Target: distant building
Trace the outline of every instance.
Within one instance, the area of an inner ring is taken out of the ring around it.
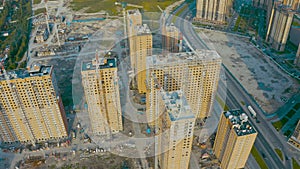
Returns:
[[[155,153],[157,154],[155,157],[155,163],[157,168],[168,169],[188,169],[193,139],[193,133],[195,121],[196,118],[189,105],[182,91],[165,92],[162,88],[158,95],[159,108],[158,109],[159,113],[161,116],[156,123],[156,134]]]
[[[294,27],[292,25],[289,36],[289,40],[295,45],[296,45],[297,47],[300,42],[300,37],[299,39],[300,35],[300,28]]]
[[[295,12],[289,7],[281,4],[281,2],[275,2],[271,13],[266,38],[266,42],[270,44],[272,48],[278,51],[284,51],[287,41],[292,22]]]
[[[147,92],[146,96],[147,100],[146,105],[146,113],[149,124],[154,125],[150,122],[154,122],[157,102],[156,95],[161,86],[164,90],[169,92],[171,91],[182,90],[185,94],[185,96],[192,110],[196,117],[202,119],[209,116],[213,102],[218,83],[221,64],[221,59],[217,52],[209,50],[198,50],[194,53],[170,53],[166,55],[154,55],[147,58]]]
[[[251,123],[249,123],[247,115],[239,110],[234,110],[230,111],[224,112],[221,115],[213,148],[214,153],[221,163],[221,169],[231,169],[244,168],[249,155],[251,151],[253,145],[257,136],[257,131],[253,127]]]
[[[300,66],[300,44],[299,42],[298,48],[294,62],[294,64],[298,66],[299,68]]]
[[[288,143],[300,150],[300,120],[299,120],[297,125],[292,136],[289,138]]]
[[[59,95],[53,68],[52,66],[34,65],[28,70],[16,70],[5,73],[4,71],[0,71],[0,137],[3,142],[11,143],[14,142],[31,142],[32,144],[48,140],[55,140],[67,137],[67,125],[65,112],[60,95]]]
[[[232,7],[232,1],[230,0],[197,0],[197,4],[196,7],[197,11],[196,15],[196,19],[202,20],[210,22],[219,23],[225,23],[226,21],[226,16],[229,15],[230,8]]]
[[[163,26],[162,31],[162,47],[164,51],[174,53],[178,52],[182,50],[182,35],[180,31],[175,25],[171,24],[169,25]]]
[[[98,58],[97,55],[95,60],[89,61],[84,61],[82,64],[82,68],[81,72],[82,76],[82,82],[86,99],[92,132],[96,135],[102,135],[109,136],[122,130],[123,130],[122,121],[122,115],[120,101],[120,97],[118,80],[117,69],[117,60],[114,58]]]

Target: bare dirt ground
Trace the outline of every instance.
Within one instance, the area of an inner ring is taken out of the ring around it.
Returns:
[[[199,35],[207,41],[208,40],[212,43],[208,46],[213,45],[215,50],[219,53],[223,60],[223,63],[239,81],[244,87],[255,99],[258,103],[267,113],[271,113],[277,110],[281,106],[294,94],[298,91],[299,87],[299,83],[287,75],[281,70],[266,56],[249,42],[249,38],[242,37],[230,34],[204,29],[198,29]]]

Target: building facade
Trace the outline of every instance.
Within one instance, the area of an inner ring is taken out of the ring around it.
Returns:
[[[135,76],[135,83],[137,87],[139,93],[146,93],[146,57],[152,55],[152,36],[151,32],[149,28],[146,24],[142,24],[144,25],[139,25],[134,28],[134,32],[130,38],[129,36],[130,51],[130,55],[131,67]]]
[[[196,15],[196,19],[198,19],[210,22],[221,23],[225,23],[226,21],[226,17],[229,13],[230,9],[232,6],[232,1],[230,0],[197,0],[197,4],[196,7],[197,11]]]
[[[274,3],[270,17],[269,23],[266,36],[266,42],[270,44],[272,48],[278,51],[284,51],[287,41],[291,26],[295,12],[289,7],[285,5],[281,5],[283,4],[279,1]]]
[[[152,123],[157,116],[155,114],[157,102],[156,95],[159,88],[162,87],[166,91],[171,92],[169,91],[182,90],[185,94],[185,96],[188,101],[191,108],[196,117],[202,119],[210,115],[210,112],[217,87],[218,83],[221,65],[221,59],[217,52],[209,50],[198,50],[194,53],[172,53],[165,55],[154,55],[150,57],[147,57],[147,80],[146,109],[146,113],[149,124],[153,125]]]
[[[292,136],[289,138],[288,143],[300,150],[300,120],[299,120],[297,125]]]
[[[52,66],[34,65],[28,70],[17,70],[6,73],[4,69],[0,73],[0,130],[1,134],[0,137],[3,142],[11,143],[14,142],[29,142],[34,143],[49,140],[55,140],[68,137],[66,117],[61,98],[59,94],[54,73]]]
[[[117,62],[115,58],[97,58],[92,61],[84,61],[82,64],[82,68],[81,72],[82,76],[82,82],[85,96],[88,107],[88,111],[89,115],[92,132],[96,135],[104,135],[109,136],[122,130],[123,130],[122,119],[122,114],[121,110],[119,88],[117,70]]]
[[[255,140],[257,136],[257,132],[256,131],[248,120],[248,116],[244,113],[239,110],[231,110],[233,111],[222,112],[220,120],[218,127],[214,145],[213,148],[214,153],[221,163],[221,169],[233,169],[244,168],[247,160],[250,153]]]
[[[155,139],[156,143],[155,152],[157,154],[155,157],[155,164],[157,168],[166,169],[188,169],[191,151],[193,139],[193,131],[196,117],[192,112],[190,107],[182,91],[165,92],[162,88],[158,95],[158,103],[159,101],[158,110],[160,113],[160,117],[157,121],[156,126],[156,135]]]
[[[139,10],[137,9],[135,10],[128,10],[127,13],[127,26],[126,24],[127,28],[127,36],[130,37],[135,34],[135,30],[134,30],[136,26],[138,26],[142,25],[142,16]]]
[[[180,31],[175,25],[171,24],[169,25],[163,26],[162,31],[162,49],[166,52],[176,53],[181,51],[182,49],[182,35]]]

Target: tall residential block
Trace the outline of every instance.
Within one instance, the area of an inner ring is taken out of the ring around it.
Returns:
[[[220,120],[218,127],[214,145],[213,148],[214,153],[221,163],[221,169],[233,169],[244,168],[249,155],[258,133],[257,132],[252,125],[248,120],[248,116],[244,113],[239,110],[231,110],[233,111],[222,112]]]
[[[67,125],[65,112],[60,95],[59,95],[53,68],[52,66],[37,65],[37,64],[26,70],[16,70],[8,72],[4,70],[0,71],[0,137],[3,142],[11,143],[14,142],[29,142],[33,143],[49,140],[55,140],[67,137]]]
[[[300,44],[299,42],[298,48],[294,62],[294,64],[298,66],[299,68],[300,66]]]
[[[189,105],[182,91],[178,90],[179,91],[165,92],[162,88],[158,95],[158,106],[157,108],[160,116],[156,124],[156,130],[155,143],[155,153],[157,154],[155,157],[155,163],[156,167],[164,169],[188,169],[193,139],[193,133],[195,121],[196,118]]]
[[[294,132],[292,136],[289,138],[288,143],[292,145],[298,149],[300,150],[300,120],[299,120]]]
[[[182,50],[182,35],[180,31],[174,24],[170,24],[170,25],[163,26],[162,31],[162,49],[166,52],[176,53]]]
[[[284,5],[282,5],[282,3],[278,1],[274,3],[270,17],[267,33],[266,38],[266,42],[270,44],[272,48],[278,51],[284,51],[287,41],[291,26],[293,18],[295,12],[289,7]]]
[[[130,38],[129,36],[130,50],[130,54],[131,68],[132,68],[135,75],[135,83],[137,86],[139,94],[140,93],[146,93],[146,57],[152,55],[152,34],[149,28],[146,24],[142,24],[144,25],[139,25],[134,28],[134,32]]]
[[[285,5],[289,7],[293,10],[297,10],[298,9],[299,1],[300,0],[283,0],[283,5]]]
[[[128,10],[127,13],[127,33],[128,37],[130,37],[134,34],[135,30],[134,30],[136,26],[142,25],[142,16],[139,10],[137,9],[135,10]]]
[[[88,106],[88,110],[92,132],[96,135],[104,135],[109,136],[122,130],[123,130],[122,121],[122,114],[121,110],[119,88],[117,70],[117,62],[115,58],[98,58],[97,55],[95,60],[89,61],[84,61],[82,64],[82,68],[81,72],[82,76],[82,83],[84,88],[84,92],[86,100]]]
[[[197,4],[196,7],[197,11],[196,15],[196,19],[198,19],[211,22],[221,23],[225,23],[226,19],[226,17],[229,13],[230,9],[232,6],[232,1],[230,0],[197,0]]]
[[[152,125],[157,116],[155,114],[155,109],[157,102],[156,95],[158,86],[162,86],[165,91],[169,91],[182,90],[195,116],[202,119],[210,115],[210,112],[214,98],[218,83],[221,65],[221,58],[216,51],[208,50],[196,50],[195,53],[171,53],[164,55],[154,55],[147,58],[147,80],[146,109],[147,109],[146,113],[149,124]]]

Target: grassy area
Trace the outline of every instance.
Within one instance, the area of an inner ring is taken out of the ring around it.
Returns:
[[[277,131],[281,130],[281,128],[285,125],[288,120],[286,117],[283,117],[282,119],[276,122],[273,122],[272,124],[275,128]]]
[[[292,133],[292,131],[288,130],[283,134],[287,137],[291,137],[290,136]]]
[[[234,27],[234,31],[237,31],[238,30],[241,19],[241,17],[239,15],[238,17]]]
[[[261,169],[268,169],[268,168],[265,162],[262,157],[254,146],[253,147],[251,151],[252,156],[254,157]]]
[[[298,110],[300,107],[300,103],[298,103],[294,106],[292,107],[296,110]]]
[[[10,70],[14,69],[18,67],[18,62],[20,62],[24,55],[27,49],[30,31],[31,31],[29,20],[25,19],[31,16],[32,9],[31,8],[30,1],[24,0],[17,1],[6,1],[6,7],[1,11],[0,20],[0,27],[1,31],[10,33],[8,37],[0,37],[0,52],[7,48],[9,48],[8,56],[8,60],[5,64],[6,70]],[[8,20],[15,21],[19,21],[12,24]],[[19,8],[15,8],[15,6],[18,7]]]
[[[44,8],[40,8],[34,11],[35,16],[36,15],[41,13],[45,13],[46,11],[46,9]]]
[[[41,0],[33,0],[33,4],[37,4],[41,3]]]
[[[221,106],[222,107],[224,108],[224,111],[228,111],[229,109],[229,108],[219,96],[216,96],[216,99],[217,101]]]
[[[295,21],[291,23],[293,24],[291,25],[296,26],[300,26],[300,23],[299,23]]]
[[[187,10],[185,9],[189,6],[188,5],[184,5],[176,14],[176,16],[178,16],[185,10]]]
[[[281,150],[277,148],[275,150],[276,154],[277,153],[281,160],[283,160],[283,155]]]
[[[300,169],[300,166],[294,158],[292,158],[292,161],[293,169]]]
[[[291,110],[290,110],[286,116],[290,118],[297,112],[293,110],[293,109]]]
[[[90,13],[98,12],[101,11],[105,11],[112,15],[116,15],[118,13],[117,8],[119,8],[121,10],[120,6],[118,7],[115,6],[115,4],[116,0],[73,0],[71,3],[71,8],[76,11],[81,10],[79,9],[87,8],[85,12]],[[126,0],[126,2],[131,4],[144,6],[143,7],[143,10],[149,12],[160,12],[159,8],[156,6],[158,5],[164,10],[166,7],[177,1],[178,0],[164,0],[166,1],[150,0],[145,1],[137,0]]]

